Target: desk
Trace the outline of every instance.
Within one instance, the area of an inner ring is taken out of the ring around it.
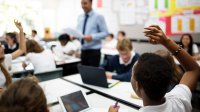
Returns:
[[[94,94],[87,95],[86,98],[90,104],[92,108],[93,108],[97,111],[94,112],[108,112],[109,107],[110,105],[114,105],[116,101],[112,100],[97,94],[93,93]],[[138,110],[136,109],[134,109],[120,103],[118,104],[120,107],[119,111],[122,112],[138,112]],[[53,106],[49,108],[50,110],[50,112],[62,112],[61,106],[59,104],[54,106]]]
[[[62,67],[63,69],[63,76],[65,76],[73,74],[78,73],[77,65],[81,62],[81,59],[80,58],[76,58],[71,56],[68,56],[64,59],[66,60],[60,61],[56,61],[56,67]]]
[[[49,81],[40,82],[39,84],[42,88],[43,89],[47,99],[47,103],[50,104],[54,104],[58,103],[58,101],[57,97],[60,96],[65,95],[72,92],[76,91],[81,90],[84,92],[89,92],[89,90],[82,88],[76,85],[74,85],[70,83],[58,78],[58,79],[49,80]]]
[[[25,57],[24,56],[20,57],[14,60],[12,60],[11,66],[11,70],[8,72],[13,76],[20,74],[26,74],[27,76],[27,73],[33,73],[34,71],[34,67],[32,63],[31,63],[24,69],[22,66],[22,62],[25,61]]]
[[[118,100],[123,103],[130,106],[137,108],[139,108],[143,106],[143,101],[139,99],[135,99],[131,98],[131,94],[133,91],[131,84],[132,83],[125,82],[121,82],[115,86],[111,88],[107,89],[109,88],[104,88],[96,86],[85,84],[82,82],[80,74],[75,74],[77,75],[73,75],[64,77],[65,80],[78,85],[80,86],[88,89],[104,96],[111,98],[115,100]]]

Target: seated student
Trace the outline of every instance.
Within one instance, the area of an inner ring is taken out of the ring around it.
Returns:
[[[117,40],[121,40],[125,38],[126,38],[126,33],[123,31],[119,31],[117,35]]]
[[[131,69],[133,65],[137,60],[139,58],[139,54],[133,51],[133,49],[131,41],[128,39],[126,38],[118,42],[117,45],[117,50],[119,51],[119,55],[116,55],[106,60],[101,66],[103,68],[107,71],[111,71],[112,72],[116,71],[117,75],[106,74],[107,78],[110,79],[116,79],[122,81],[130,81],[131,77]]]
[[[184,72],[178,65],[177,66],[173,58],[170,53],[171,52],[169,52],[165,50],[159,50],[154,53],[166,59],[172,67],[173,71],[172,79],[168,89],[168,92],[172,90],[177,84],[179,84],[180,81],[183,75],[183,71]]]
[[[29,38],[26,42],[27,52],[26,58],[27,64],[25,61],[23,64],[24,69],[28,64],[28,62],[31,62],[33,64],[34,68],[34,73],[44,72],[47,71],[56,69],[55,60],[54,62],[54,57],[51,51],[47,49],[43,49],[36,41],[31,39],[31,41]]]
[[[70,55],[71,55],[71,56],[75,54],[76,48],[74,44],[70,41],[70,36],[67,34],[64,34],[60,35],[58,39],[60,43],[60,45],[59,46],[55,46],[58,48],[62,50],[63,52],[63,54]]]
[[[184,49],[194,58],[192,59],[199,60],[200,59],[199,52],[197,45],[193,42],[193,39],[191,35],[189,34],[183,34],[181,37],[180,41],[180,45],[182,45],[183,49]]]
[[[5,45],[4,46],[4,53],[7,54],[12,53],[18,49],[19,48],[19,44],[17,40],[16,34],[14,33],[6,33],[6,38],[5,36],[7,44]]]
[[[23,79],[19,80],[10,85],[3,93],[0,99],[0,111],[3,112],[49,112],[48,106],[47,105],[47,101],[44,93],[42,89],[38,84],[38,83],[30,79]]]
[[[32,30],[31,35],[32,39],[38,42],[40,41],[40,39],[37,34],[37,31],[36,30]]]
[[[19,34],[20,36],[19,49],[14,52],[13,53],[4,55],[4,50],[1,44],[0,45],[0,87],[1,89],[6,87],[10,85],[12,82],[12,78],[9,73],[8,71],[11,67],[12,70],[11,65],[12,58],[13,59],[15,59],[20,56],[24,53],[26,52],[25,38],[24,37],[23,31],[23,27],[22,27],[20,22],[16,21],[14,21],[14,22],[16,26],[19,30],[20,32]]]
[[[114,35],[112,34],[110,34],[106,37],[105,42],[103,46],[103,48],[110,49],[116,49],[117,44],[117,40],[115,38],[114,40]]]
[[[81,43],[77,38],[71,37],[71,42],[74,44],[75,48],[75,56],[79,58],[80,58],[81,48]]]
[[[169,50],[179,61],[186,71],[181,79],[180,83],[173,89],[168,93],[166,94],[169,85],[172,78],[173,70],[172,66],[170,65],[168,61],[160,56],[152,53],[146,53],[141,56],[136,64],[134,65],[133,70],[131,83],[134,90],[138,96],[142,98],[144,107],[140,108],[138,112],[191,112],[192,108],[191,103],[192,93],[195,89],[199,78],[200,70],[198,64],[194,61],[190,55],[173,41],[166,37],[166,36],[163,32],[160,27],[156,25],[153,25],[149,27],[144,31],[145,34],[149,39],[152,44],[156,44],[160,43],[161,44]],[[118,112],[119,107],[115,108],[112,105],[109,110],[109,112]]]

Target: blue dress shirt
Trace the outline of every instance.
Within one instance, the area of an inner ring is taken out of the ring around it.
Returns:
[[[105,38],[108,34],[108,32],[107,25],[106,25],[104,17],[102,15],[98,14],[92,10],[88,13],[89,16],[86,24],[85,31],[85,35],[91,35],[92,37],[92,41],[89,42],[85,41],[84,40],[84,44],[82,46],[82,50],[93,50],[100,49],[101,47],[101,40]],[[83,15],[79,16],[78,20],[78,24],[77,29],[79,32],[83,32],[84,22],[86,16],[84,15],[86,14],[81,14]],[[81,38],[83,38],[82,36]]]

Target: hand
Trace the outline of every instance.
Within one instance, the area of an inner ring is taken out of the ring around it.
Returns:
[[[91,35],[87,35],[83,37],[84,40],[88,42],[92,41],[92,36]]]
[[[110,74],[106,74],[106,78],[108,79],[112,79],[112,75]]]
[[[145,29],[144,34],[145,32],[145,36],[149,37],[149,39],[150,43],[155,44],[160,44],[158,43],[165,45],[168,40],[167,36],[166,36],[160,27],[156,25],[152,25],[146,28],[143,29]]]
[[[22,66],[24,69],[28,66],[27,65],[23,60],[22,65]]]
[[[4,89],[0,87],[0,95],[4,90]]]
[[[115,109],[114,106],[110,106],[109,111],[107,112],[118,112],[120,107],[118,105]]]
[[[23,26],[22,28],[21,22],[17,21],[19,20],[14,20],[15,26],[21,31],[23,31]]]

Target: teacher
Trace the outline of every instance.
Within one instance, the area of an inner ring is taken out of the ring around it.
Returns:
[[[81,60],[83,65],[94,66],[98,67],[100,62],[101,55],[100,51],[101,47],[101,40],[105,38],[108,34],[107,26],[105,22],[105,20],[103,16],[95,12],[92,8],[92,1],[94,0],[81,0],[81,3],[84,14],[80,15],[78,19],[78,24],[77,29],[78,31],[83,33],[84,36],[81,39],[82,48],[81,49]]]

